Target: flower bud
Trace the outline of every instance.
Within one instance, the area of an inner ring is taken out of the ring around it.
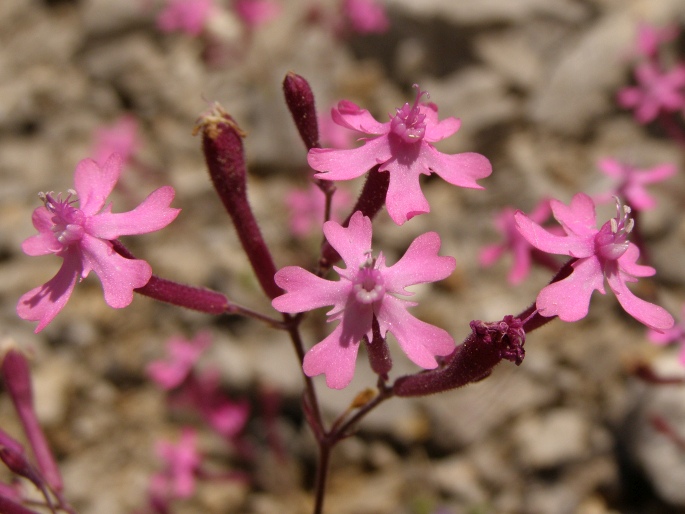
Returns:
[[[489,376],[495,366],[502,360],[506,359],[520,365],[524,357],[525,334],[521,320],[508,314],[502,321],[489,323],[475,320],[470,323],[472,334],[449,356],[445,357],[445,363],[438,369],[398,378],[393,387],[394,394],[401,397],[414,396],[424,396],[460,387],[472,382],[477,382]]]
[[[301,76],[291,72],[288,72],[283,82],[283,88],[285,99],[299,133],[307,149],[316,148],[320,148],[319,138],[318,123],[315,107],[314,95],[308,82]]]

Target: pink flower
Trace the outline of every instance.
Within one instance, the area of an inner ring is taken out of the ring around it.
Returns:
[[[373,0],[343,0],[342,8],[344,16],[348,19],[352,30],[360,34],[383,33],[387,31],[389,27],[389,21],[383,5]]]
[[[311,183],[306,190],[298,189],[292,189],[286,195],[285,201],[290,213],[289,223],[291,231],[295,236],[304,237],[310,234],[315,228],[320,227],[324,219],[325,203],[325,194],[315,185]],[[344,189],[338,188],[332,198],[331,217],[332,221],[342,221],[342,210],[351,202],[351,195]]]
[[[618,102],[621,107],[634,109],[637,122],[644,124],[654,120],[661,111],[671,112],[682,109],[685,105],[685,96],[683,90],[685,83],[685,65],[678,65],[668,72],[663,72],[656,63],[646,62],[636,66],[635,75],[637,82],[637,86],[622,88],[618,94]]]
[[[189,498],[195,491],[195,478],[200,466],[202,458],[197,449],[197,434],[192,428],[183,428],[180,441],[176,444],[165,441],[158,442],[156,446],[157,454],[164,464],[164,469],[153,481],[153,488],[158,495],[167,498]]]
[[[604,158],[599,161],[598,166],[604,174],[614,179],[615,184],[612,190],[596,197],[597,201],[604,202],[616,196],[625,200],[628,205],[637,210],[647,210],[656,207],[656,202],[653,197],[648,194],[644,186],[647,184],[661,182],[675,174],[676,168],[675,164],[668,163],[644,170],[639,169],[611,158]]]
[[[370,136],[362,147],[351,149],[311,149],[308,154],[308,161],[311,167],[320,172],[314,177],[326,180],[347,180],[359,177],[376,165],[380,165],[379,171],[390,173],[386,204],[390,216],[399,226],[417,214],[429,212],[430,208],[420,188],[419,179],[421,174],[429,175],[434,172],[453,185],[482,189],[475,181],[491,174],[491,163],[482,155],[475,153],[465,153],[450,155],[439,153],[432,144],[453,134],[459,129],[460,121],[451,117],[438,122],[437,107],[433,104],[419,104],[420,97],[425,93],[419,90],[412,107],[407,103],[386,123],[377,122],[367,111],[348,101],[341,101],[331,114],[337,124]]]
[[[255,28],[268,22],[277,17],[281,11],[281,6],[270,0],[235,0],[234,7],[236,13],[248,27]]]
[[[627,239],[633,227],[633,221],[629,216],[630,208],[626,206],[618,210],[617,216],[604,224],[600,229],[596,228],[595,206],[590,196],[580,193],[574,196],[569,207],[556,200],[551,200],[551,207],[554,216],[559,222],[567,236],[559,236],[548,232],[520,211],[515,214],[515,220],[521,233],[533,246],[545,252],[570,256],[577,259],[572,265],[573,271],[567,278],[551,284],[542,289],[537,298],[536,305],[539,313],[544,316],[557,316],[564,321],[576,321],[587,316],[591,294],[595,289],[605,294],[604,282],[605,278],[624,310],[637,320],[651,328],[662,331],[673,326],[673,317],[662,308],[637,298],[627,287],[627,282],[636,282],[638,277],[651,276],[655,274],[654,268],[637,264],[639,249]]]
[[[203,414],[209,424],[217,433],[226,438],[231,439],[237,437],[247,423],[250,411],[250,407],[248,401],[233,401],[227,398],[220,398],[216,396],[214,401],[209,403],[203,410]]]
[[[679,31],[677,26],[659,27],[655,27],[643,22],[638,25],[635,47],[635,54],[639,57],[653,58],[657,55],[660,45],[674,40],[678,35]]]
[[[375,259],[371,253],[372,223],[357,210],[351,218],[347,229],[332,221],[324,223],[324,235],[341,256],[346,265],[345,269],[334,267],[341,279],[336,282],[323,279],[299,267],[289,266],[278,271],[275,276],[276,283],[287,292],[274,299],[271,304],[280,312],[293,313],[303,312],[328,305],[333,305],[328,321],[340,322],[330,335],[310,349],[304,359],[303,368],[308,377],[325,373],[327,386],[337,389],[345,388],[352,379],[360,341],[365,337],[372,341],[372,325],[377,321],[381,336],[385,338],[388,332],[392,333],[407,356],[419,366],[429,369],[437,367],[436,355],[445,356],[454,351],[454,340],[446,331],[416,319],[406,310],[417,303],[396,297],[413,295],[405,288],[411,285],[441,280],[450,275],[456,266],[454,258],[437,255],[441,240],[436,232],[425,233],[414,240],[403,257],[393,266],[387,267],[382,253]]]
[[[110,158],[112,154],[118,154],[121,158],[124,167],[138,148],[137,131],[138,126],[137,121],[132,115],[124,115],[112,125],[108,127],[102,127],[96,130],[93,154],[93,158],[99,166],[103,166],[106,161]]]
[[[514,219],[515,209],[506,206],[497,216],[495,220],[496,227],[504,237],[504,243],[489,245],[482,249],[479,256],[480,264],[485,267],[489,267],[507,251],[511,251],[513,258],[513,265],[506,279],[513,285],[521,283],[529,274],[531,265],[531,253],[536,250],[518,230]],[[549,200],[543,200],[529,215],[530,219],[538,223],[544,223],[549,217],[551,213]]]
[[[211,335],[207,332],[201,332],[194,339],[189,341],[179,337],[172,338],[167,342],[168,360],[161,360],[150,363],[147,368],[147,374],[163,389],[168,390],[173,389],[182,384],[191,372],[193,367],[201,355],[211,344]]]
[[[650,329],[648,332],[648,336],[649,340],[658,345],[665,345],[673,343],[677,343],[681,346],[679,358],[680,363],[685,366],[685,306],[684,304],[681,314],[681,321],[669,329],[662,332]]]
[[[191,36],[197,36],[201,34],[214,8],[213,0],[169,0],[165,7],[159,14],[157,18],[157,27],[164,32],[172,32],[177,31],[184,32]]]
[[[114,251],[110,241],[124,235],[143,234],[161,229],[175,219],[180,210],[169,207],[175,193],[172,187],[166,186],[155,190],[134,210],[124,213],[111,213],[111,205],[104,204],[120,176],[122,162],[119,155],[114,155],[101,166],[91,159],[79,161],[75,173],[75,191],[70,191],[66,198],[50,193],[42,195],[45,205],[36,209],[33,214],[33,225],[40,233],[23,241],[22,248],[26,254],[34,256],[54,253],[64,260],[57,274],[45,284],[30,291],[21,297],[17,306],[17,314],[24,319],[39,322],[35,332],[42,330],[62,309],[71,295],[76,282],[93,271],[100,277],[106,303],[113,308],[123,308],[131,303],[134,289],[146,285],[152,274],[149,264],[142,260],[124,258]],[[75,194],[80,197],[80,207],[75,207]]]

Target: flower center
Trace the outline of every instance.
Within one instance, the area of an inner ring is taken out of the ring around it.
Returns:
[[[391,132],[397,135],[406,143],[414,143],[419,141],[424,138],[426,126],[425,120],[426,116],[420,113],[419,104],[419,100],[424,94],[428,96],[427,92],[420,90],[419,86],[415,84],[417,91],[417,95],[412,107],[406,102],[403,107],[396,110],[397,114],[391,117]]]
[[[631,211],[630,207],[626,205],[621,206],[620,202],[616,198],[617,208],[617,216],[611,219],[603,225],[598,233],[595,237],[595,244],[598,255],[609,260],[614,260],[619,258],[627,251],[629,244],[628,235],[632,230],[634,226],[634,221],[629,215]]]
[[[370,304],[382,298],[385,292],[384,281],[381,273],[378,269],[374,269],[375,261],[371,256],[371,251],[367,251],[367,260],[361,266],[353,281],[353,289],[356,299],[363,304]]]
[[[67,197],[63,200],[61,193],[54,197],[54,193],[40,193],[39,196],[43,201],[47,210],[53,215],[51,219],[53,226],[51,229],[58,241],[64,245],[68,245],[81,239],[84,233],[84,229],[83,225],[85,217],[82,211],[72,205],[77,199],[71,197],[77,195],[75,191],[69,189]]]

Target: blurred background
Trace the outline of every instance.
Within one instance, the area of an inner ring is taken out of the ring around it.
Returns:
[[[346,17],[338,0],[282,0],[274,14],[255,19],[218,0],[200,30],[175,28],[159,20],[166,4],[149,0],[4,0],[0,1],[0,325],[5,344],[12,341],[31,354],[38,413],[65,477],[65,495],[80,514],[143,513],[150,476],[162,466],[153,449],[159,439],[178,440],[183,425],[203,426],[190,415],[167,410],[165,394],[146,377],[146,365],[165,355],[165,342],[175,334],[188,338],[207,328],[214,342],[197,365],[218,367],[223,390],[250,403],[252,415],[243,433],[253,452],[247,461],[211,432],[199,428],[199,447],[216,469],[244,470],[250,481],[203,481],[193,496],[174,505],[173,513],[297,513],[310,511],[315,446],[300,412],[302,381],[288,338],[253,321],[229,317],[213,318],[137,297],[125,311],[107,308],[94,276],[79,284],[64,311],[40,334],[14,314],[18,296],[52,277],[61,263],[56,257],[27,257],[20,243],[34,233],[30,212],[41,204],[36,193],[71,189],[75,164],[120,137],[131,154],[113,197],[116,211],[129,210],[160,185],[173,185],[181,215],[167,230],[124,240],[134,253],[151,264],[156,275],[221,291],[237,302],[271,314],[206,173],[199,138],[191,136],[196,118],[217,100],[246,132],[250,199],[278,265],[311,266],[316,260],[321,232],[297,234],[287,225],[289,192],[308,187],[307,156],[283,101],[281,82],[289,70],[310,80],[321,116],[340,100],[350,99],[382,120],[414,97],[413,83],[428,91],[442,117],[455,116],[463,122],[458,134],[436,145],[445,153],[476,151],[491,159],[494,168],[482,191],[459,189],[431,176],[422,183],[432,211],[398,228],[383,211],[374,226],[374,247],[394,263],[415,236],[434,229],[443,239],[442,254],[455,256],[458,270],[442,283],[418,290],[415,316],[447,329],[460,343],[473,319],[492,321],[524,310],[553,275],[539,267],[519,286],[507,283],[510,255],[486,270],[478,262],[479,249],[500,240],[492,220],[505,205],[529,211],[545,196],[568,202],[577,191],[593,194],[606,190],[606,177],[598,172],[597,159],[611,156],[645,169],[668,161],[677,164],[678,175],[650,189],[659,203],[641,219],[657,279],[638,284],[637,295],[660,303],[677,317],[685,300],[683,151],[658,128],[641,126],[615,102],[617,90],[631,82],[638,22],[664,26],[685,23],[684,0],[386,0],[387,26],[369,31]],[[667,376],[684,375],[675,350],[650,345],[644,327],[625,314],[613,296],[594,295],[589,316],[574,325],[556,321],[529,335],[523,365],[502,364],[487,381],[427,399],[389,401],[361,424],[359,434],[341,444],[334,456],[327,513],[685,513],[685,449],[653,426],[655,414],[685,438],[685,388],[644,383],[630,371],[645,360]],[[357,392],[376,383],[361,355],[353,384],[345,391],[329,391],[319,379],[325,412],[333,416],[345,409]],[[264,390],[278,397],[278,414],[272,426],[288,453],[280,456],[269,442]],[[0,393],[0,427],[17,437],[22,433],[6,394]],[[307,347],[323,338],[321,311],[304,324]],[[394,376],[417,371],[394,351]],[[602,223],[614,213],[609,204],[598,211]],[[361,183],[340,184],[354,198]],[[682,38],[671,44],[675,56],[684,48]]]

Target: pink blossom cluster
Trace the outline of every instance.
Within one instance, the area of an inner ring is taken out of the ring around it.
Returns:
[[[612,158],[604,158],[599,161],[598,166],[601,172],[612,179],[612,188],[608,191],[595,197],[597,202],[607,202],[617,197],[622,200],[634,210],[641,211],[653,209],[656,205],[656,201],[645,189],[645,185],[661,182],[673,176],[676,172],[676,166],[671,163],[666,163],[647,169],[640,169],[628,164]]]
[[[346,387],[353,377],[357,353],[362,339],[369,344],[383,344],[374,339],[373,328],[375,323],[384,341],[388,332],[394,335],[405,354],[416,364],[428,370],[438,365],[436,357],[450,354],[454,348],[454,340],[446,331],[421,321],[410,314],[407,309],[417,304],[400,297],[414,295],[406,289],[412,285],[440,280],[450,275],[456,266],[453,257],[437,256],[441,241],[437,233],[430,232],[416,238],[399,261],[391,266],[387,266],[382,252],[374,256],[371,248],[372,228],[371,220],[356,211],[347,228],[331,221],[324,223],[324,233],[328,241],[339,252],[347,268],[334,267],[341,280],[333,281],[323,279],[298,266],[288,266],[276,272],[276,282],[287,292],[271,302],[278,311],[295,314],[328,305],[334,306],[328,313],[328,322],[339,321],[331,334],[308,351],[302,367],[308,376],[325,374],[328,387],[339,389]]]
[[[164,32],[183,32],[193,37],[197,37],[205,31],[212,17],[218,15],[222,9],[227,9],[224,5],[213,0],[168,0],[165,6],[157,16],[157,27]],[[278,16],[281,11],[281,6],[273,0],[232,0],[232,11],[244,24],[249,29],[254,29],[269,22]]]
[[[222,390],[218,371],[211,369],[197,370],[196,365],[200,357],[211,345],[211,335],[207,332],[200,332],[192,341],[177,337],[171,338],[167,343],[167,358],[149,363],[147,370],[148,376],[162,389],[169,392],[171,406],[189,408],[199,413],[212,429],[227,440],[236,440],[246,423],[249,415],[249,404],[245,401],[233,401]]]
[[[645,325],[655,330],[662,331],[670,329],[674,322],[672,316],[662,308],[636,297],[627,286],[627,282],[636,282],[638,278],[655,275],[655,268],[637,264],[640,250],[628,239],[634,225],[628,206],[617,206],[617,215],[596,229],[595,204],[589,196],[580,193],[575,195],[568,206],[556,200],[551,200],[550,204],[554,216],[565,232],[564,236],[554,234],[546,230],[528,216],[519,211],[515,215],[515,221],[520,232],[534,247],[545,252],[569,256],[574,259],[570,276],[544,287],[537,297],[536,304],[538,312],[544,316],[557,316],[564,321],[576,321],[585,317],[589,309],[590,297],[595,289],[605,295],[605,280],[626,312]]]
[[[685,106],[685,63],[681,62],[672,63],[660,58],[660,48],[662,44],[674,40],[678,34],[678,30],[674,27],[658,28],[645,24],[641,24],[638,29],[634,52],[637,58],[634,70],[635,85],[622,88],[618,93],[617,98],[618,103],[621,107],[634,110],[635,119],[642,125],[656,120],[662,116],[667,116],[677,113],[681,114]]]
[[[349,180],[360,176],[378,165],[376,173],[389,173],[389,186],[386,198],[386,205],[389,215],[400,226],[416,215],[430,212],[429,204],[421,190],[419,182],[420,176],[435,173],[450,184],[467,188],[482,189],[477,180],[489,176],[492,170],[490,163],[483,155],[470,152],[452,155],[440,153],[432,144],[457,133],[461,124],[460,120],[450,117],[439,121],[437,106],[431,103],[424,104],[419,101],[425,93],[416,86],[417,94],[413,105],[406,103],[385,123],[377,122],[368,111],[349,101],[341,101],[330,113],[337,124],[365,135],[363,146],[351,149],[313,148],[308,153],[308,164],[318,172],[314,177],[324,180]]]
[[[169,206],[175,195],[173,187],[164,186],[151,193],[137,208],[125,213],[112,213],[112,204],[105,204],[119,178],[122,166],[122,159],[115,153],[102,166],[90,159],[79,161],[75,173],[75,190],[70,190],[66,196],[49,192],[41,195],[44,205],[34,210],[32,220],[38,233],[24,241],[22,248],[26,254],[34,256],[54,254],[63,259],[61,268],[51,280],[23,295],[17,304],[17,313],[21,318],[38,322],[36,333],[45,328],[64,307],[70,297],[77,282],[87,277],[92,270],[98,275],[102,284],[106,304],[114,308],[124,308],[132,302],[134,289],[145,286],[153,274],[150,265],[142,260],[125,258],[114,251],[112,242],[121,236],[149,233],[165,227],[175,219],[180,210]]]

